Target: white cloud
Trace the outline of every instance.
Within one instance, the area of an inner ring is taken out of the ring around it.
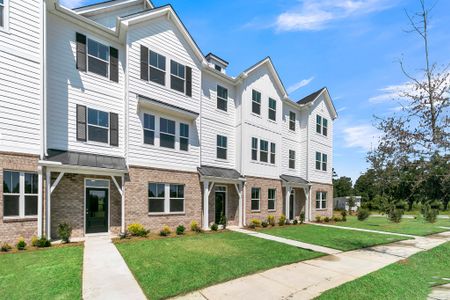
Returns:
[[[370,98],[369,97],[369,102],[373,104],[379,104],[388,102],[393,101],[397,101],[403,98],[401,94],[407,91],[412,92],[413,90],[413,85],[410,83],[403,83],[405,84],[387,86],[387,87],[380,89],[379,90],[379,94]]]
[[[314,80],[314,77],[311,77],[307,79],[304,79],[292,85],[287,88],[287,92],[290,94],[305,86],[306,86]]]
[[[86,0],[60,0],[60,4],[63,6],[70,8],[74,8],[79,7],[83,5],[84,5],[85,2],[86,4]]]
[[[308,0],[301,0],[299,5],[290,10],[280,14],[277,18],[275,26],[278,31],[304,31],[319,30],[324,28],[334,21],[340,20],[352,17],[356,17],[387,9],[394,5],[395,0]]]
[[[344,139],[346,148],[358,148],[363,150],[368,151],[374,148],[378,145],[378,141],[380,136],[380,132],[372,126],[367,124],[360,125],[344,128],[343,131]]]
[[[347,110],[347,107],[342,107],[338,109],[337,110],[338,113],[343,111]]]

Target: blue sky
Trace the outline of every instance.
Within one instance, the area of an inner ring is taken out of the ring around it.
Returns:
[[[350,176],[355,180],[368,166],[365,159],[367,151],[375,146],[378,134],[373,125],[373,115],[384,116],[397,112],[399,105],[395,98],[396,93],[406,82],[397,61],[402,57],[411,73],[417,73],[423,61],[423,46],[417,35],[404,32],[410,27],[404,11],[416,12],[419,6],[418,0],[267,0],[242,1],[236,0],[221,1],[203,0],[190,1],[182,0],[153,0],[156,6],[171,3],[204,53],[212,52],[230,62],[228,74],[235,75],[264,57],[270,55],[292,99],[296,100],[323,87],[328,87],[339,114],[334,126],[334,167],[339,176]],[[430,35],[431,60],[443,63],[450,63],[450,13],[450,0],[439,0],[432,12]],[[61,0],[66,6],[71,7],[99,2],[95,0]],[[437,0],[428,0],[431,5]]]

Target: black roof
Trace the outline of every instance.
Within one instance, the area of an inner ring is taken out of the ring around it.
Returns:
[[[141,95],[138,95],[139,98],[141,98],[146,101],[155,103],[165,107],[183,111],[197,116],[199,115],[199,113],[194,111],[189,110],[178,106],[174,105],[158,100]]]
[[[48,156],[44,159],[47,161],[59,162],[65,165],[79,166],[100,168],[109,169],[120,170],[127,171],[127,166],[124,158],[87,153],[76,152],[59,150],[49,149],[48,152]]]
[[[234,169],[222,168],[218,167],[206,166],[202,166],[198,168],[198,172],[199,172],[201,176],[215,177],[219,178],[230,179],[235,179],[233,180],[241,179],[242,177],[240,173]]]
[[[211,52],[209,53],[204,57],[207,58],[210,56],[215,59],[221,61],[226,65],[230,64],[229,63],[229,62],[225,60]]]
[[[315,100],[319,95],[322,91],[326,90],[326,87],[324,87],[319,90],[305,97],[297,102],[299,104],[306,104],[311,102]]]
[[[304,184],[308,184],[310,183],[306,180],[300,177],[288,175],[281,175],[280,178],[284,181],[289,183]]]

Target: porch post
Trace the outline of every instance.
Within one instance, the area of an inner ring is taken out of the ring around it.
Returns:
[[[286,219],[289,219],[289,215],[290,207],[289,203],[291,192],[291,188],[290,186],[286,186],[286,190],[285,205],[285,213]]]
[[[313,199],[311,193],[311,186],[309,186],[308,193],[310,201],[311,202],[309,206],[309,219],[311,222],[312,218],[312,205],[313,207],[312,203]]]
[[[47,226],[46,234],[48,239],[51,239],[51,173],[47,168],[46,175],[46,228]]]
[[[209,195],[209,181],[204,181],[203,184],[204,184],[203,189],[203,229],[208,229],[209,213],[209,205],[208,201]]]
[[[125,177],[123,174],[121,178],[122,182],[121,187],[122,187],[121,200],[121,232],[124,233],[125,233],[125,225],[126,227],[125,220]]]
[[[310,204],[309,190],[309,186],[307,186],[303,188],[303,189],[305,196],[305,221],[308,222],[310,221],[309,213],[311,202]]]
[[[243,183],[242,192],[242,212],[243,226],[245,226],[247,225],[246,220],[246,187],[246,182]]]
[[[40,239],[43,235],[43,191],[42,168],[40,165],[38,168],[38,236]]]
[[[235,187],[239,197],[238,208],[239,213],[238,220],[238,225],[239,227],[243,227],[243,211],[242,194],[242,185],[241,181],[238,185],[236,182]]]

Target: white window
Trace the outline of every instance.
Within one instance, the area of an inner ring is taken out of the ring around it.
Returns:
[[[217,156],[215,156],[219,159],[227,159],[227,137],[219,135],[217,135],[217,144],[216,142],[217,148]]]
[[[34,173],[30,173],[10,171],[3,171],[3,216],[7,218],[10,217],[16,218],[33,217],[37,215],[38,203],[38,175]]]
[[[184,185],[178,184],[151,183],[150,183],[149,182],[148,189],[148,208],[149,214],[176,213],[184,213]]]
[[[327,154],[319,153],[321,152],[316,152],[316,170],[318,170],[327,171]]]
[[[275,143],[271,143],[270,163],[272,164],[275,164],[276,152],[276,145]]]
[[[228,91],[227,89],[223,87],[218,85],[217,88],[217,108],[224,111],[227,111],[228,97]]]
[[[317,115],[316,118],[316,132],[325,136],[327,136],[328,130],[328,121],[327,119],[322,117],[319,115]]]
[[[254,211],[260,211],[260,188],[252,188],[251,193],[251,210]]]
[[[188,151],[189,147],[189,126],[188,124],[180,123],[180,150],[183,151]]]
[[[5,4],[5,0],[0,0],[0,27],[5,27],[5,17],[6,11]]]
[[[166,57],[155,52],[151,51],[149,51],[149,57],[150,67],[149,69],[150,75],[149,77],[150,81],[163,85],[165,85],[166,67]]]
[[[88,108],[88,141],[90,141],[109,144],[109,113],[94,109]]]
[[[155,135],[155,116],[153,115],[148,114],[144,114],[144,142],[145,144],[154,145]]]
[[[171,61],[171,89],[173,89],[183,93],[185,92],[185,66],[178,63],[172,60]]]
[[[88,39],[88,71],[105,77],[109,77],[109,47],[91,39]]]
[[[175,121],[169,120],[164,118],[160,118],[160,147],[175,149]]]
[[[261,93],[255,90],[252,90],[252,112],[258,115],[260,115],[261,111]]]
[[[317,193],[316,191],[316,209],[326,209],[327,205],[327,194],[326,192],[322,192],[318,191]]]
[[[275,211],[276,209],[276,189],[268,189],[268,210],[271,211]]]
[[[296,114],[294,112],[290,112],[289,115],[289,128],[291,131],[295,131],[296,129]]]
[[[268,142],[264,140],[260,140],[260,161],[263,162],[268,162]]]
[[[268,116],[269,119],[273,121],[276,121],[276,100],[269,98]]]
[[[295,169],[295,168],[296,162],[295,164],[296,156],[296,152],[293,150],[289,150],[289,168],[291,169]]]
[[[258,139],[253,137],[252,140],[252,150],[251,154],[252,160],[253,160],[257,161],[258,159]]]

